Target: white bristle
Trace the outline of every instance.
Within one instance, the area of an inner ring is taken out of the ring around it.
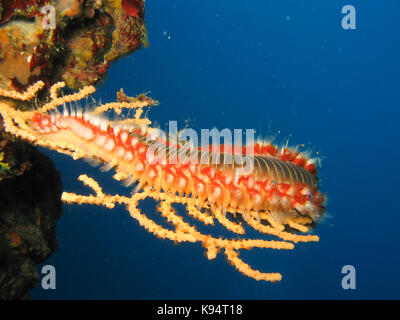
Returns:
[[[125,160],[130,161],[133,159],[133,155],[132,152],[128,151],[125,153]]]
[[[135,136],[133,136],[131,140],[131,145],[134,147],[138,142],[138,138]]]
[[[87,122],[88,122],[90,117],[88,113],[83,113],[83,117],[86,123]]]
[[[105,143],[107,138],[105,137],[107,136],[99,135],[101,136],[97,136],[95,140],[95,142],[98,146],[102,147]]]
[[[122,142],[125,143],[128,137],[128,133],[126,131],[122,131],[120,137]]]
[[[110,152],[111,151],[114,149],[115,145],[115,143],[113,139],[109,138],[110,139],[107,139],[104,145],[104,149]]]
[[[316,159],[314,158],[310,158],[312,159],[308,159],[307,164],[306,162],[307,165],[314,164],[316,163]]]
[[[91,121],[91,123],[95,126],[99,127],[99,126],[101,122],[99,118],[92,118]]]
[[[110,162],[108,163],[107,163],[100,168],[100,169],[102,172],[106,172],[112,169],[115,166]]]
[[[114,126],[113,129],[115,135],[119,135],[118,134],[120,131],[120,127],[118,126]]]
[[[108,128],[108,124],[107,123],[103,118],[101,122],[100,120],[100,129],[105,132],[106,132]]]
[[[76,111],[76,115],[79,119],[80,118],[82,117],[82,109],[79,107],[77,107]]]
[[[143,185],[140,181],[134,188],[132,191],[132,194],[134,194],[138,192],[143,186]]]
[[[69,114],[68,115],[68,110],[64,102],[63,107],[63,116],[67,117]]]
[[[94,167],[98,167],[101,163],[100,161],[96,159],[89,156],[87,156],[83,158],[84,160],[85,161],[90,164],[90,165]]]
[[[121,158],[124,156],[125,150],[124,148],[119,146],[118,148],[117,146],[116,152],[115,150],[117,156]]]
[[[129,177],[123,180],[122,183],[123,186],[128,187],[135,183],[137,181],[131,176],[129,176]]]

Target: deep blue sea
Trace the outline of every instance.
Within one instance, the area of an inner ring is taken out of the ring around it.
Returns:
[[[168,240],[162,240],[149,233],[131,218],[123,207],[109,209],[93,206],[64,205],[64,212],[57,225],[58,250],[44,263],[56,267],[56,290],[43,290],[40,285],[30,295],[35,299],[399,299],[400,277],[399,236],[400,211],[398,206],[400,169],[393,165],[400,158],[399,143],[400,60],[399,21],[400,2],[396,0],[375,1],[265,0],[242,1],[234,0],[146,0],[146,22],[151,46],[115,62],[111,67],[106,81],[98,87],[95,97],[103,102],[115,101],[115,94],[122,87],[129,96],[147,92],[162,103],[150,110],[148,116],[164,129],[169,120],[176,120],[181,129],[187,124],[194,129],[254,128],[261,137],[274,136],[277,143],[302,144],[323,159],[319,173],[321,189],[328,197],[326,217],[318,224],[313,232],[321,237],[319,243],[298,243],[293,250],[254,249],[241,251],[241,257],[255,268],[265,272],[281,272],[283,280],[273,284],[246,277],[234,269],[221,253],[215,260],[208,260],[201,245],[188,243],[178,245]],[[79,193],[89,193],[76,178],[83,172],[95,178],[108,193],[130,194],[130,190],[112,179],[113,172],[103,173],[81,160],[75,161],[64,155],[41,149],[52,159],[62,175],[64,190]],[[356,29],[342,29],[342,7],[350,3],[356,10]],[[356,289],[342,289],[342,268],[350,264],[356,269]],[[154,208],[149,206],[147,214],[157,219]]]

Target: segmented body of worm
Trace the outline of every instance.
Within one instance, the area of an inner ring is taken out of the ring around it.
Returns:
[[[240,258],[240,251],[254,248],[293,249],[296,242],[314,242],[319,240],[318,236],[309,233],[309,228],[320,219],[324,211],[325,196],[318,190],[317,170],[314,159],[309,159],[306,154],[286,147],[279,149],[270,143],[257,142],[253,146],[254,165],[249,173],[239,174],[237,169],[240,165],[235,159],[230,162],[225,160],[235,153],[217,152],[220,163],[181,161],[179,156],[174,164],[153,155],[149,157],[148,151],[156,146],[170,156],[184,152],[187,159],[210,157],[217,155],[202,148],[183,149],[181,145],[172,143],[169,138],[151,139],[147,138],[153,129],[150,120],[143,116],[143,110],[156,102],[143,94],[135,98],[128,97],[120,90],[117,102],[80,109],[69,104],[86,98],[95,91],[94,87],[86,87],[78,92],[59,97],[59,90],[64,87],[64,83],[57,83],[52,86],[48,101],[35,111],[19,111],[11,106],[11,101],[33,99],[44,84],[39,81],[24,93],[0,90],[0,113],[3,117],[5,130],[32,143],[70,155],[74,159],[84,158],[103,164],[102,170],[115,169],[114,178],[128,185],[136,183],[135,189],[131,196],[125,196],[105,194],[97,182],[84,174],[78,178],[93,191],[91,195],[80,195],[68,192],[63,193],[62,198],[66,203],[89,204],[112,208],[117,204],[125,205],[130,214],[139,224],[158,237],[178,242],[200,242],[206,250],[208,259],[214,259],[220,251],[242,273],[257,280],[281,281],[281,274],[261,272],[253,269]],[[173,204],[184,205],[187,214],[206,225],[220,224],[234,235],[229,238],[219,237],[199,231],[195,223],[190,223],[174,209]],[[168,226],[160,225],[139,209],[140,202],[149,197],[158,203],[157,211],[168,221]],[[246,237],[247,228],[254,228],[260,235],[256,240]],[[106,113],[111,111],[115,113],[115,119],[110,120]],[[123,111],[130,111],[131,117],[122,117]],[[272,236],[277,240],[264,239]]]

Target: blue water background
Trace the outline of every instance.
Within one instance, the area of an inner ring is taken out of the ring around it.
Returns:
[[[398,15],[400,3],[394,0],[378,1],[309,1],[165,0],[146,1],[146,20],[151,47],[141,50],[114,63],[104,84],[99,87],[95,97],[107,102],[115,100],[115,94],[121,87],[130,95],[148,92],[162,103],[149,112],[149,117],[165,129],[168,120],[177,120],[181,129],[188,119],[190,127],[196,130],[203,128],[254,128],[262,137],[275,136],[278,143],[303,144],[323,159],[320,170],[321,188],[328,195],[327,216],[313,231],[322,238],[319,243],[300,243],[292,250],[255,249],[241,252],[241,257],[255,268],[265,272],[281,272],[284,280],[274,284],[256,281],[237,272],[221,254],[214,260],[208,261],[200,244],[175,244],[168,240],[161,240],[146,231],[121,207],[111,210],[94,206],[65,205],[63,214],[57,225],[58,250],[44,263],[56,266],[57,276],[56,290],[43,290],[40,286],[32,292],[32,299],[341,299],[399,298],[400,277],[399,238],[400,212],[398,207],[399,171],[396,164],[399,157],[400,48]],[[64,190],[80,193],[89,192],[75,179],[83,172],[95,177],[108,193],[129,194],[130,190],[122,187],[111,178],[112,173],[104,174],[85,163],[54,152],[43,150],[55,163],[62,175]],[[341,7],[347,4],[355,5],[357,15],[357,30],[343,30],[341,26]],[[343,265],[353,265],[357,270],[356,290],[343,290],[341,286]],[[149,204],[148,215],[159,221],[153,207]]]

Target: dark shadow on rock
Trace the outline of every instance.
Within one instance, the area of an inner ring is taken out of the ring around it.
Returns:
[[[62,212],[62,204],[61,200],[62,184],[60,176],[51,160],[27,143],[16,140],[6,140],[0,127],[0,151],[2,168],[0,178],[0,299],[28,299],[30,290],[36,286],[39,280],[38,271],[38,265],[48,258],[57,247],[55,225]]]

